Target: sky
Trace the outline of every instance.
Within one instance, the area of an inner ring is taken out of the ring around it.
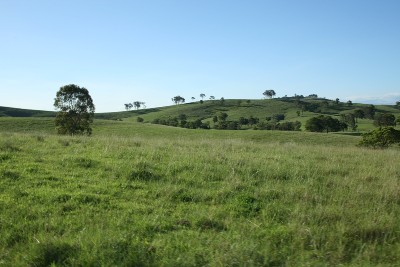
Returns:
[[[136,101],[145,102],[147,107],[160,107],[174,104],[170,98],[180,95],[190,102],[192,96],[199,100],[201,93],[217,98],[234,99],[262,99],[264,90],[273,89],[277,97],[284,96],[317,94],[322,97],[368,103],[393,104],[400,99],[400,0],[241,0],[126,0],[85,0],[0,0],[0,106],[45,110],[54,110],[53,104],[56,93],[62,85],[74,84],[88,89],[96,106],[96,112],[110,112],[124,110],[124,104]]]

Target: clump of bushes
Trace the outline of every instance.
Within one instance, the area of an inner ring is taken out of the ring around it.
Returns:
[[[185,115],[181,115],[178,117],[170,117],[166,119],[163,119],[157,118],[152,121],[153,124],[158,124],[176,127],[179,127],[191,129],[210,129],[210,127],[209,123],[203,123],[201,119],[197,119],[194,121],[187,121],[187,117]]]
[[[376,148],[387,148],[392,145],[395,144],[400,144],[400,131],[395,129],[392,127],[382,127],[384,128],[379,128],[369,132],[362,135],[362,139],[359,144],[359,146],[369,147]]]

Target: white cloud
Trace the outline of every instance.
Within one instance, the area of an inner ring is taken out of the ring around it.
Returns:
[[[349,99],[354,102],[360,103],[375,104],[388,104],[393,105],[398,101],[400,100],[400,93],[390,93],[386,94],[371,96],[352,96],[346,97]]]

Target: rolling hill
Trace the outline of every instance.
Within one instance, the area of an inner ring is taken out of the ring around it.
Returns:
[[[304,98],[287,97],[281,98],[262,100],[228,99],[223,101],[217,100],[207,100],[202,103],[197,102],[154,108],[116,112],[100,113],[95,113],[95,119],[135,121],[139,117],[143,118],[144,122],[150,123],[156,119],[164,119],[173,118],[183,114],[186,116],[188,121],[200,119],[204,122],[212,122],[213,117],[222,112],[228,114],[228,120],[239,120],[240,117],[253,117],[258,118],[262,121],[275,114],[284,114],[286,118],[282,121],[298,121],[302,123],[302,129],[304,129],[304,124],[309,118],[321,115],[329,115],[339,118],[340,114],[353,112],[357,109],[362,109],[371,105],[366,104],[352,103],[336,103],[335,101],[322,98]],[[56,113],[51,111],[43,111],[23,109],[4,107],[0,107],[0,117],[54,117]],[[375,105],[376,113],[393,113],[396,117],[400,116],[400,110],[393,105]],[[372,120],[368,119],[358,119],[358,131],[363,132],[373,128]]]

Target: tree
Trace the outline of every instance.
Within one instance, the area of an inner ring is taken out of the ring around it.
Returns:
[[[343,124],[344,123],[354,131],[357,129],[356,118],[354,114],[352,113],[347,113],[345,114],[341,114],[341,119]]]
[[[351,100],[348,100],[347,103],[348,106],[352,106],[353,104]]]
[[[264,96],[265,97],[271,98],[276,95],[275,91],[270,89],[270,90],[263,91],[265,92],[263,94]]]
[[[373,119],[375,115],[376,109],[377,108],[373,105],[369,105],[367,106],[362,108],[363,112],[364,112],[365,118],[369,119]]]
[[[133,104],[136,110],[140,108],[142,103],[143,102],[138,101],[134,101]]]
[[[224,97],[221,97],[220,102],[221,105],[224,105],[225,101]]]
[[[87,89],[73,84],[69,84],[60,88],[56,95],[54,103],[54,107],[59,110],[56,116],[55,122],[58,134],[68,134],[72,135],[79,134],[84,134],[91,135],[92,131],[90,125],[93,121],[95,107],[92,99]]]
[[[399,108],[400,108],[400,101],[397,101],[396,103],[396,107]]]
[[[195,97],[191,97],[191,100],[194,101],[195,99]]]
[[[283,114],[274,114],[272,115],[272,119],[273,119],[277,122],[278,122],[285,119],[285,115]]]
[[[357,109],[353,111],[354,117],[355,115],[356,123],[358,122],[357,119],[359,118],[363,119],[361,118],[365,118],[365,114],[363,110],[361,109]]]
[[[258,123],[259,122],[259,118],[254,117],[251,115],[248,120],[249,124],[252,126]]]
[[[394,115],[389,113],[378,113],[375,117],[374,121],[374,125],[378,127],[396,126],[396,119]]]
[[[201,93],[200,96],[202,99],[203,101],[204,97],[205,97],[207,96],[203,93]]]
[[[172,101],[176,104],[184,103],[185,102],[185,98],[184,98],[180,96],[176,96],[172,98]]]
[[[335,104],[338,105],[339,105],[340,101],[339,98],[336,98],[335,100]]]
[[[329,116],[319,115],[321,116],[314,117],[308,120],[305,125],[306,130],[313,132],[321,132],[326,131],[326,133],[331,132],[336,132],[344,129],[346,126],[338,120]]]
[[[132,103],[126,103],[128,104],[123,104],[125,105],[125,109],[128,111],[131,110],[132,106],[133,107]]]
[[[228,114],[223,112],[222,112],[218,114],[218,120],[224,122],[225,122],[228,116]]]
[[[363,134],[362,137],[363,139],[360,141],[359,146],[371,147],[376,148],[386,148],[393,144],[397,144],[396,143],[400,144],[400,131],[395,129],[392,127],[382,127],[384,128],[379,128],[367,133]]]
[[[185,114],[179,114],[178,119],[181,121],[186,121],[187,119],[187,115]]]
[[[210,96],[209,99],[211,100],[215,100],[215,96]]]
[[[214,123],[218,122],[218,118],[215,114],[215,116],[213,116],[213,123],[216,124]]]

